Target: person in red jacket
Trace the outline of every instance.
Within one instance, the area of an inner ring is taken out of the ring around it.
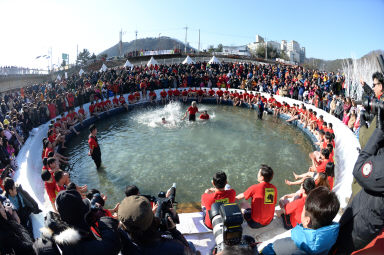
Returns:
[[[204,111],[204,113],[200,115],[200,117],[199,118],[203,120],[208,120],[210,117],[208,113],[206,112],[208,111]]]
[[[226,203],[234,203],[235,201],[236,194],[235,190],[231,189],[226,189],[227,181],[227,177],[225,172],[219,171],[214,175],[212,180],[213,188],[206,189],[204,193],[201,197],[201,204],[203,212],[204,223],[208,228],[212,229],[212,224],[209,217],[209,212],[213,203],[219,202]]]
[[[316,188],[316,185],[314,179],[309,177],[305,179],[300,189],[299,194],[295,193],[283,196],[279,203],[281,209],[276,213],[278,217],[282,217],[284,227],[288,230],[294,228],[296,225],[301,223],[301,216],[304,205],[307,197],[310,191]],[[286,203],[282,201],[289,199],[289,195],[298,196],[290,202]]]
[[[258,184],[253,185],[244,192],[236,196],[236,199],[247,199],[252,198],[251,206],[246,202],[241,202],[241,208],[244,218],[247,222],[249,227],[254,228],[260,228],[265,226],[269,224],[272,220],[274,216],[275,210],[275,205],[277,201],[277,190],[275,186],[270,183],[273,177],[273,169],[267,165],[262,164],[260,169],[258,173]]]

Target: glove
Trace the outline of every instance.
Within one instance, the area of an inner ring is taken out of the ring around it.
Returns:
[[[378,107],[378,111],[377,118],[376,128],[381,129],[379,130],[384,131],[384,110],[381,109],[381,107]]]

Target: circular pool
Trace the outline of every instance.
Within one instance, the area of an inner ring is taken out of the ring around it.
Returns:
[[[298,187],[289,187],[283,183],[286,178],[292,179],[292,171],[305,172],[311,162],[307,155],[313,148],[311,141],[296,127],[285,123],[285,121],[269,115],[259,122],[256,111],[248,109],[221,105],[198,105],[200,110],[207,110],[211,117],[209,121],[188,122],[180,120],[188,106],[180,103],[172,103],[165,106],[146,108],[138,108],[128,113],[120,114],[97,121],[98,135],[102,153],[103,167],[97,171],[91,158],[87,156],[88,148],[87,139],[88,133],[85,128],[79,136],[71,138],[67,145],[67,154],[74,165],[70,178],[77,184],[87,184],[89,188],[97,188],[108,196],[107,206],[111,206],[123,198],[125,186],[131,184],[138,186],[142,194],[156,195],[159,191],[168,189],[173,182],[177,183],[177,200],[180,208],[192,205],[196,208],[205,189],[211,187],[211,180],[214,173],[220,170],[227,172],[229,184],[239,193],[257,182],[257,174],[260,164],[268,164],[273,168],[275,173],[272,183],[277,186],[279,196],[296,191]],[[168,123],[164,125],[160,120],[164,116]]]

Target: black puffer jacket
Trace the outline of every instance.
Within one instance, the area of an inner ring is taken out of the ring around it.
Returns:
[[[6,220],[0,215],[0,254],[31,255],[35,254],[33,247],[33,241],[28,232],[23,226],[19,224],[15,221],[10,219]]]
[[[120,241],[117,229],[118,225],[118,221],[108,217],[102,217],[98,222],[98,228],[101,238],[96,238],[91,231],[85,232],[74,228],[70,226],[65,222],[61,220],[59,215],[50,211],[46,217],[45,223],[46,227],[41,229],[42,237],[35,241],[34,246],[37,255],[55,255],[59,254],[66,255],[114,255],[119,253],[120,249]]]
[[[384,132],[376,128],[368,142],[360,154],[356,162],[353,172],[355,178],[362,188],[360,192],[356,194],[349,206],[346,209],[340,220],[340,227],[339,236],[336,244],[337,250],[337,254],[347,254],[365,247],[369,243],[384,229],[384,139]]]

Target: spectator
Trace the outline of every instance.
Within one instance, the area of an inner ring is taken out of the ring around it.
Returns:
[[[258,173],[257,180],[260,183],[250,186],[245,192],[240,194],[236,196],[236,199],[247,199],[252,198],[251,207],[247,202],[241,203],[242,210],[244,217],[248,224],[252,228],[259,228],[263,227],[267,225],[272,221],[274,214],[275,210],[275,206],[277,199],[277,190],[275,186],[271,183],[273,176],[273,169],[267,165],[262,164],[260,169]]]
[[[42,229],[42,236],[34,242],[34,247],[37,255],[66,254],[114,255],[118,254],[121,246],[117,228],[118,226],[118,221],[109,217],[103,217],[98,220],[98,227],[97,232],[99,236],[97,238],[91,230],[86,220],[90,216],[91,210],[89,199],[82,199],[81,195],[77,191],[72,189],[72,190],[61,191],[57,196],[56,200],[57,208],[59,214],[52,212],[48,213],[45,220],[45,228]]]
[[[316,187],[315,182],[313,178],[306,178],[301,186],[300,193],[299,197],[291,202],[284,204],[280,204],[283,206],[279,212],[277,214],[278,217],[281,216],[283,221],[284,226],[287,230],[296,227],[296,225],[301,223],[301,214],[307,197],[310,192],[311,191]],[[287,199],[290,196],[289,195],[283,196],[283,200]]]
[[[227,182],[227,177],[224,172],[218,171],[213,177],[212,182],[213,188],[206,189],[204,193],[201,198],[201,204],[203,212],[204,223],[208,228],[212,229],[212,224],[209,217],[209,212],[213,203],[219,202],[226,203],[234,203],[236,198],[236,194],[235,190],[231,189],[225,189]]]
[[[30,254],[34,254],[33,245],[33,239],[25,228],[21,225],[17,214],[15,210],[13,210],[12,206],[7,198],[0,195],[0,254],[14,254],[19,255]]]
[[[337,196],[330,190],[324,187],[318,187],[310,192],[305,202],[304,208],[301,215],[301,223],[291,230],[291,237],[279,239],[269,244],[263,249],[262,254],[266,255],[270,255],[274,254],[278,255],[303,254],[322,254],[326,255],[336,241],[339,230],[339,223],[332,222],[338,211],[340,206]]]
[[[4,181],[4,185],[5,193],[6,197],[10,200],[14,209],[17,213],[20,219],[20,223],[30,232],[31,236],[33,236],[32,225],[30,218],[31,213],[38,214],[42,212],[39,208],[36,202],[27,192],[22,189],[21,185],[16,185],[13,179],[7,177]]]
[[[181,233],[177,230],[175,225],[170,217],[168,218],[170,225],[168,229],[173,239],[166,239],[162,237],[159,228],[160,221],[154,215],[150,203],[145,197],[133,195],[123,199],[118,210],[118,217],[121,223],[120,234],[122,245],[121,253],[124,255],[155,254],[160,255],[192,254],[192,249]]]

